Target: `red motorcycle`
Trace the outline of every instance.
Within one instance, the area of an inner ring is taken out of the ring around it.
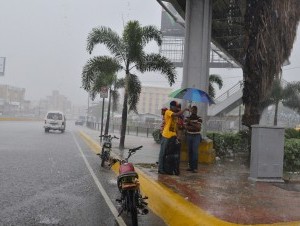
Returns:
[[[143,147],[143,146],[136,147],[138,148],[129,149],[128,153],[128,157],[123,160],[117,160],[120,162],[119,175],[117,179],[117,185],[119,190],[122,198],[115,200],[121,204],[121,208],[119,212],[119,216],[125,211],[131,215],[132,225],[134,226],[138,226],[138,214],[144,215],[148,213],[147,204],[144,200],[149,198],[147,197],[142,197],[140,190],[140,184],[138,180],[138,175],[135,171],[133,164],[128,162],[128,160],[135,152]]]

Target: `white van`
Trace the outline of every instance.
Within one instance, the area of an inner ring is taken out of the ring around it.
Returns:
[[[46,113],[44,125],[45,132],[49,132],[49,130],[59,130],[63,133],[65,131],[66,125],[66,118],[63,112],[57,111],[50,111]]]

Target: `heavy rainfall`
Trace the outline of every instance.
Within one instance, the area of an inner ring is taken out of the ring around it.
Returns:
[[[296,0],[171,0],[103,0],[69,1],[10,0],[1,2],[0,13],[0,225],[190,225],[241,225],[263,224],[300,225],[300,62],[300,28],[300,2]]]

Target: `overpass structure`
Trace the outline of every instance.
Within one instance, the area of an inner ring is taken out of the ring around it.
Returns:
[[[243,86],[243,81],[238,81],[238,82],[224,93],[222,94],[214,100],[216,104],[208,106],[208,115],[211,116],[223,116],[229,113],[236,108],[242,104]],[[285,87],[288,83],[286,80],[282,79],[281,82],[282,87]]]
[[[224,93],[215,99],[215,104],[208,107],[208,115],[211,116],[223,116],[228,113],[235,109],[237,107],[242,104],[242,97],[243,83],[241,80],[232,87]]]
[[[174,29],[168,37],[169,29],[162,29],[163,36],[169,38],[173,34],[178,39],[178,33],[181,33],[183,40],[176,40],[175,44],[181,42],[184,47],[181,51],[183,52],[182,62],[183,68],[183,74],[182,87],[195,87],[208,92],[209,67],[226,67],[226,65],[231,65],[231,67],[242,67],[243,65],[244,18],[246,7],[246,0],[156,0],[174,21],[182,28],[180,29]],[[209,106],[202,103],[197,103],[199,114],[205,122]],[[223,60],[223,65],[211,58],[215,54],[219,59]],[[181,55],[174,51],[175,59]],[[173,10],[166,5],[171,5]],[[160,51],[163,53],[164,49]]]
[[[204,10],[211,10],[211,21],[204,21],[211,24],[211,47],[212,51],[229,64],[225,64],[222,66],[242,67],[244,52],[243,46],[245,38],[244,29],[244,17],[246,9],[246,0],[156,0],[162,6],[164,10],[162,13],[162,33],[164,37],[184,37],[184,28],[186,25],[186,17],[189,10],[187,7],[187,2],[198,8],[196,12],[206,14],[206,12],[197,5],[192,4],[195,1],[202,1],[204,5],[209,5]],[[165,17],[171,17],[174,23],[170,25]],[[163,49],[161,53],[165,53]],[[178,45],[179,42],[175,43]]]
[[[210,62],[209,66],[212,68],[231,68],[242,67],[243,61],[243,44],[244,36],[243,32],[245,8],[246,0],[204,0],[204,2],[211,2],[211,9],[207,8],[208,10],[212,10],[211,15],[211,27]],[[163,44],[161,50],[160,49],[161,54],[172,60],[177,67],[183,67],[183,60],[185,28],[186,6],[187,2],[192,0],[156,0],[163,7],[161,23],[161,29],[163,36]],[[199,11],[199,13],[205,13],[200,11]]]

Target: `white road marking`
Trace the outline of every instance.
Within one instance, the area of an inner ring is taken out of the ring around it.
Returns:
[[[81,148],[73,132],[72,131],[72,135],[77,147],[80,152],[85,163],[99,190],[105,200],[107,204],[114,216],[116,220],[120,226],[126,226],[126,225],[124,221],[121,217],[118,217],[118,212],[117,210],[108,196],[100,182],[97,177],[90,165]]]

